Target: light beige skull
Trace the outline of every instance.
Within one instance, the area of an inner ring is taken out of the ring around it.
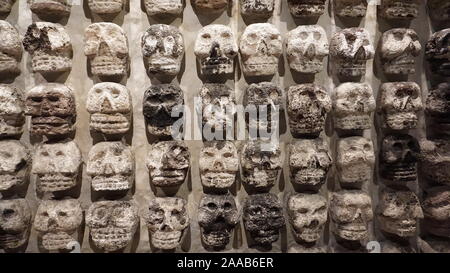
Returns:
[[[174,15],[178,15],[182,14],[184,7],[184,0],[144,0],[145,8],[146,11],[148,15],[153,16],[157,15],[161,16]]]
[[[14,86],[0,84],[0,138],[6,138],[13,137],[13,138],[21,136],[23,132],[23,125],[25,124],[24,103],[24,99],[22,91]]]
[[[450,185],[450,141],[445,139],[437,139],[432,141],[430,140],[424,139],[420,141],[420,147],[421,155],[420,160],[421,162],[420,167],[423,177],[433,183],[444,185]]]
[[[0,19],[0,35],[2,38],[0,41],[0,73],[20,73],[20,67],[19,67],[23,52],[21,43],[21,39],[18,32],[9,22]]]
[[[31,210],[28,203],[26,199],[13,199],[9,200],[0,200],[0,249],[8,250],[12,250],[17,249],[23,246],[28,240],[30,232],[30,227],[32,215]]]
[[[442,21],[444,22],[449,20],[450,18],[450,2],[446,0],[429,0],[427,1],[428,7],[428,11],[430,15],[431,18],[437,21]]]
[[[98,14],[113,14],[121,12],[128,3],[128,0],[88,0],[88,5],[90,9],[91,12]]]
[[[203,127],[214,128],[215,131],[226,131],[227,125],[231,127],[234,123],[235,109],[235,98],[234,91],[225,84],[205,83],[200,91],[200,95],[202,102],[202,121]]]
[[[12,189],[16,187],[24,184],[27,178],[29,166],[31,165],[31,158],[29,149],[23,144],[17,140],[4,140],[0,142],[0,191],[6,191]]]

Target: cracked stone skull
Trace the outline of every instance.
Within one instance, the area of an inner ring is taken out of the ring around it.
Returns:
[[[34,228],[37,232],[44,249],[50,251],[67,250],[69,242],[77,241],[78,231],[83,221],[83,213],[80,202],[75,199],[66,199],[64,200],[46,200],[41,202],[37,210],[34,222]]]
[[[411,237],[415,235],[417,227],[416,228],[418,220],[423,218],[423,212],[418,198],[413,191],[405,190],[395,190],[386,188],[381,191],[379,199],[379,203],[376,211],[381,230],[387,233],[401,237]]]
[[[31,63],[33,72],[37,72],[43,74],[48,74],[56,72],[66,72],[71,70],[72,66],[72,46],[70,37],[62,25],[46,22],[38,22],[30,25],[27,30],[23,42],[24,49],[31,55]]]
[[[26,244],[28,240],[30,232],[30,227],[32,215],[31,210],[28,203],[25,199],[15,199],[11,200],[0,200],[0,249],[10,250],[11,249],[17,249]]]
[[[354,18],[361,17],[365,17],[367,11],[367,7],[368,5],[367,0],[335,0],[334,2],[335,12],[338,16],[343,17],[350,17]]]
[[[114,23],[94,23],[85,29],[85,43],[84,52],[90,61],[91,73],[96,76],[102,77],[121,76],[125,76],[128,72],[129,65],[128,40],[122,28]]]
[[[424,225],[427,231],[432,234],[438,236],[446,238],[450,237],[450,212],[450,191],[448,187],[436,187],[428,190],[423,201],[422,206],[424,214]]]
[[[432,19],[438,21],[448,21],[450,18],[450,3],[446,0],[429,0],[427,1],[428,7],[428,11]]]
[[[35,152],[33,156],[32,173],[38,176],[39,182],[37,185],[38,190],[42,192],[57,192],[71,189],[77,186],[79,170],[82,162],[81,152],[76,143],[72,141],[65,143],[40,144],[35,148]]]
[[[184,0],[144,0],[145,8],[146,11],[148,15],[153,16],[165,16],[170,15],[175,16],[179,15],[183,13],[184,5]]]
[[[300,26],[288,33],[286,41],[286,54],[291,69],[297,72],[302,73],[315,74],[321,72],[323,69],[323,60],[329,53],[329,47],[327,35],[324,29],[318,25],[308,25],[306,26]]]
[[[298,193],[290,196],[287,202],[287,211],[295,240],[299,242],[313,243],[319,240],[324,229],[327,220],[328,210],[327,200],[322,196],[318,194],[310,194]]]
[[[94,203],[90,206],[86,215],[86,223],[90,230],[90,235],[92,240],[96,247],[104,251],[111,252],[121,250],[130,244],[139,225],[139,210],[134,201],[100,201]]]
[[[194,52],[199,62],[201,69],[202,75],[214,75],[229,74],[233,73],[234,67],[234,60],[238,52],[238,48],[234,38],[234,36],[230,27],[224,25],[213,24],[204,27],[199,33],[195,43]]]
[[[36,135],[41,135],[49,137],[59,137],[68,135],[75,130],[76,114],[76,105],[74,93],[68,86],[56,83],[46,83],[48,84],[38,85],[26,93],[25,104],[26,107],[25,114],[31,116],[31,124],[30,133]]]
[[[269,18],[273,14],[275,2],[274,0],[240,0],[240,6],[241,14],[248,17],[261,18]]]
[[[426,45],[425,53],[430,66],[431,71],[445,77],[450,77],[450,28],[448,28],[437,32],[432,35]]]
[[[207,248],[223,249],[227,246],[231,239],[233,230],[239,221],[240,217],[236,204],[232,195],[229,194],[225,195],[211,195],[205,194],[200,201],[198,212],[198,220],[201,230],[201,235],[202,241]]]
[[[25,110],[24,99],[22,91],[15,87],[16,86],[0,84],[0,138],[11,138],[20,137],[23,132],[23,127],[25,123]]]
[[[450,132],[450,83],[443,82],[428,92],[428,97],[426,103],[426,111],[428,116],[433,120],[436,125],[434,130],[440,131],[444,131]]]
[[[300,137],[303,135],[319,135],[322,130],[324,129],[327,113],[331,111],[332,107],[331,99],[324,87],[314,84],[301,84],[292,86],[288,89],[287,96],[287,109],[291,134],[296,138]]]
[[[28,0],[30,7],[31,11],[39,16],[49,17],[51,18],[55,16],[59,18],[64,17],[68,17],[70,14],[72,4],[72,0]]]
[[[109,82],[95,84],[87,95],[86,107],[88,112],[90,113],[90,130],[107,135],[120,135],[125,134],[130,130],[132,115],[132,101],[130,92],[126,87],[120,84]]]
[[[289,164],[291,181],[303,189],[318,191],[322,185],[326,182],[327,175],[333,164],[333,160],[330,154],[329,144],[322,138],[318,138],[316,139],[307,139],[297,140],[289,145]]]
[[[245,202],[243,210],[243,217],[245,229],[250,235],[255,243],[262,245],[269,245],[278,240],[279,238],[280,229],[285,225],[285,221],[282,206],[275,194],[271,193],[262,193],[248,196]]]
[[[288,0],[289,11],[293,17],[318,17],[325,13],[325,8],[326,0]]]
[[[360,186],[371,181],[375,160],[374,148],[371,140],[363,137],[349,137],[338,140],[337,147],[337,169],[341,187],[346,188],[360,188]]]
[[[194,9],[200,12],[205,13],[220,13],[224,11],[228,6],[230,0],[191,0],[191,4]]]
[[[333,224],[332,227],[332,232],[340,239],[348,241],[358,241],[366,239],[368,236],[368,228],[369,222],[371,222],[373,218],[372,203],[370,196],[365,193],[365,192],[357,190],[352,190],[350,191],[345,190],[336,192],[331,195],[330,206],[330,216]]]
[[[235,101],[234,91],[225,84],[205,83],[200,91],[200,95],[202,103],[202,122],[203,128],[210,128],[215,131],[227,131],[227,126],[233,126],[234,124],[236,102]]]
[[[163,141],[152,145],[147,155],[146,162],[152,184],[157,187],[170,187],[179,186],[185,182],[190,165],[190,153],[188,147],[181,141]]]
[[[281,35],[277,28],[273,25],[268,23],[258,23],[247,26],[240,39],[240,50],[242,62],[243,73],[247,76],[267,76],[274,75],[278,70],[279,59],[283,52]]]
[[[121,12],[127,4],[128,0],[88,0],[88,4],[89,8],[92,13],[101,14],[115,14]]]
[[[439,139],[432,141],[424,139],[420,141],[420,148],[421,154],[420,161],[420,168],[423,176],[431,182],[443,185],[450,185],[450,141],[443,139]]]
[[[184,47],[184,40],[180,31],[177,27],[161,24],[157,24],[151,26],[143,35],[141,44],[143,56],[148,64],[148,71],[150,74],[169,75],[175,76],[179,73],[185,50]]]
[[[4,20],[0,20],[0,36],[3,38],[0,42],[0,74],[15,73],[20,73],[20,67],[19,67],[23,52],[22,47],[21,39],[18,32],[11,24]]]
[[[419,14],[419,10],[420,0],[381,0],[381,4],[380,8],[381,16],[388,19],[399,19],[408,20],[416,18]]]
[[[335,60],[335,65],[339,75],[349,77],[355,77],[364,76],[366,72],[366,65],[367,61],[374,58],[375,52],[372,42],[371,42],[369,33],[363,28],[347,28],[336,33],[332,36],[330,44],[330,54]]]
[[[176,197],[168,197],[162,198],[158,197],[151,200],[145,216],[148,229],[151,235],[151,243],[155,248],[166,250],[174,249],[180,246],[182,242],[185,233],[190,224],[190,220],[187,205],[187,201],[184,199]]]
[[[384,119],[383,126],[395,130],[413,129],[417,127],[418,123],[418,113],[423,110],[421,90],[418,84],[414,82],[395,82],[393,83],[384,83],[381,87],[381,100],[379,108],[379,112],[384,115]]]
[[[0,14],[6,14],[10,13],[13,5],[14,5],[15,1],[16,0],[0,0]]]
[[[413,29],[399,28],[395,28],[385,32],[382,37],[381,57],[384,72],[388,74],[414,74],[415,72],[416,59],[420,54],[422,47],[417,34]]]
[[[29,149],[23,144],[17,140],[4,140],[0,142],[0,192],[9,190],[21,185],[23,185],[26,181],[26,176],[28,173],[29,166],[31,165],[31,157]]]
[[[100,142],[92,147],[89,154],[86,171],[91,178],[91,186],[94,191],[124,191],[129,190],[132,188],[134,180],[134,171],[135,167],[134,160],[134,155],[130,147],[120,142]]]

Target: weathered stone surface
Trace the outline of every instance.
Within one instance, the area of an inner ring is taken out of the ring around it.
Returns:
[[[424,139],[420,141],[421,158],[420,156],[420,169],[423,176],[431,182],[443,185],[450,185],[450,141],[443,139],[433,141]]]
[[[27,243],[30,233],[30,228],[32,216],[31,210],[28,203],[25,199],[14,199],[10,200],[0,200],[0,249],[9,250],[14,250],[19,248],[23,246]]]
[[[240,6],[241,14],[244,16],[255,18],[262,18],[262,19],[271,17],[272,15],[274,10],[275,2],[274,0],[240,0]]]
[[[424,226],[427,232],[437,236],[449,238],[450,236],[450,189],[447,187],[436,187],[426,191],[424,199],[422,206],[424,214]]]
[[[6,14],[10,13],[13,5],[14,5],[15,1],[16,0],[0,0],[0,14]]]
[[[20,67],[19,67],[23,52],[22,47],[21,38],[18,32],[9,22],[0,19],[0,35],[2,38],[0,41],[0,74],[16,73],[20,73]]]
[[[427,238],[424,240],[420,237],[417,239],[418,243],[418,248],[421,254],[422,253],[450,253],[450,242],[449,240],[445,240],[442,238]]]
[[[325,13],[325,8],[326,0],[287,0],[290,12],[293,17],[316,17],[320,16]]]
[[[419,0],[381,0],[381,6],[379,7],[379,11],[382,17],[389,19],[395,19],[410,20],[418,17],[419,13],[419,6],[422,2]]]
[[[36,14],[40,16],[51,17],[68,17],[70,14],[72,3],[72,1],[68,0],[29,0],[28,2],[30,6],[31,11]]]
[[[29,168],[31,164],[31,157],[29,149],[23,144],[17,140],[4,140],[0,142],[0,192],[10,190],[22,185],[27,181],[27,177]]]
[[[346,17],[355,18],[365,17],[367,10],[367,4],[368,6],[367,0],[335,0],[334,2],[335,12],[338,16],[342,17]]]
[[[9,85],[0,84],[0,138],[16,138],[21,136],[23,132],[23,127],[25,123],[25,114],[24,95],[22,91],[15,86]]]
[[[449,28],[433,33],[426,45],[425,53],[430,66],[432,72],[446,77],[450,77],[450,59],[449,55],[450,49],[450,28]]]
[[[191,0],[191,4],[193,8],[202,13],[220,13],[224,11],[228,6],[229,2],[229,0]]]
[[[127,4],[128,0],[88,0],[88,4],[89,8],[92,13],[101,14],[115,14],[121,12]]]
[[[288,253],[328,253],[329,251],[326,246],[322,247],[312,246],[314,247],[309,247],[301,245],[297,245],[290,247],[287,252]]]
[[[234,126],[235,108],[236,104],[234,90],[225,84],[205,83],[200,90],[200,95],[202,102],[202,120],[203,130],[211,129],[212,132],[227,132],[227,126]]]
[[[430,16],[433,20],[440,21],[446,21],[450,19],[450,3],[446,0],[429,0],[427,1],[428,7],[428,12]]]
[[[182,14],[183,12],[184,7],[183,0],[144,0],[145,9],[148,15],[153,16],[166,16],[171,15],[173,16]]]
[[[426,101],[426,113],[432,120],[435,124],[434,129],[440,132],[446,132],[450,133],[450,83],[443,82],[431,89],[428,93],[428,97]]]

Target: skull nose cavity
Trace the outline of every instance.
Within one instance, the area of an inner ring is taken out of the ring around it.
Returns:
[[[114,172],[114,170],[112,164],[108,163],[104,165],[104,174],[109,175],[113,174]]]
[[[366,52],[363,46],[361,46],[358,50],[355,56],[355,58],[359,60],[363,60],[367,59]]]
[[[212,44],[211,51],[210,56],[211,54],[211,58],[216,58],[221,56],[222,55],[220,47],[220,45],[216,42]]]
[[[219,170],[223,169],[224,165],[223,165],[222,161],[217,160],[215,161],[214,161],[213,165],[213,169],[215,170]]]
[[[305,56],[311,59],[316,55],[316,49],[314,44],[310,44],[312,45],[309,45],[305,53]]]
[[[169,224],[165,223],[163,223],[163,224],[160,229],[160,230],[164,232],[168,232],[173,231],[173,229]]]
[[[319,223],[318,220],[315,219],[311,221],[307,227],[310,228],[314,228],[318,227]]]
[[[111,104],[109,100],[110,99],[105,98],[102,103],[102,110],[109,110],[111,108]]]

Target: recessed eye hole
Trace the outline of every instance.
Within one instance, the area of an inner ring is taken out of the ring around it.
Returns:
[[[205,151],[203,154],[208,157],[213,157],[216,155],[214,153],[209,151]]]
[[[303,38],[303,40],[308,38],[309,34],[306,32],[304,31],[299,34],[301,35],[299,35],[302,40]]]
[[[95,92],[99,94],[103,92],[102,91],[100,88],[96,88],[98,89],[95,89]]]
[[[175,210],[174,208],[171,212],[171,215],[177,217],[182,213],[178,210],[176,208]]]
[[[395,142],[392,146],[394,151],[399,152],[403,150],[403,145],[401,143],[397,142]]]
[[[404,34],[400,32],[397,32],[393,33],[393,35],[395,39],[395,40],[400,41],[402,41],[404,37]]]
[[[252,40],[256,40],[258,38],[256,33],[251,33],[247,36]]]
[[[221,35],[222,38],[230,38],[231,37],[231,33],[227,32],[223,32]]]
[[[49,216],[48,212],[45,211],[41,213],[42,216],[47,217]]]
[[[120,91],[116,89],[113,89],[112,91],[111,89],[111,93],[114,98],[116,98],[120,95]]]
[[[367,151],[371,151],[372,150],[372,146],[369,144],[365,144],[364,146],[364,150]]]
[[[225,202],[223,206],[224,210],[228,210],[227,211],[232,209],[232,204],[229,202]]]
[[[313,36],[315,40],[320,40],[322,36],[320,32],[315,31]]]
[[[65,217],[68,215],[67,212],[63,211],[59,211],[58,214],[58,216]]]
[[[217,205],[215,203],[209,202],[207,205],[208,209],[212,210],[216,210],[217,209]]]
[[[95,216],[97,219],[101,219],[105,217],[107,213],[106,209],[102,208],[98,209],[95,212]]]
[[[229,152],[227,152],[222,155],[226,158],[230,158],[233,157],[233,153]]]
[[[30,99],[34,102],[38,103],[42,102],[42,97],[31,97]]]
[[[409,149],[414,150],[416,150],[417,147],[416,142],[412,141],[409,141],[408,144]]]
[[[16,212],[12,209],[5,209],[3,212],[3,216],[4,218],[8,218],[12,217],[15,213]]]
[[[306,208],[301,208],[297,211],[301,214],[306,214],[308,211],[308,209]]]
[[[47,151],[43,151],[42,150],[41,155],[46,157],[50,155],[49,154]]]
[[[12,156],[13,155],[7,152],[2,152],[0,153],[3,158],[11,158]]]
[[[355,35],[351,33],[346,33],[345,36],[346,40],[351,43],[355,42],[356,40],[356,35]]]
[[[204,35],[203,33],[201,37],[204,39],[210,39],[211,37],[212,36],[208,33],[204,33]]]
[[[56,154],[58,156],[62,156],[65,154],[61,151],[57,151]]]
[[[279,35],[277,34],[272,34],[270,37],[271,40],[278,40],[279,39]]]
[[[270,213],[275,214],[275,213],[279,213],[280,209],[277,207],[272,207],[269,209]]]
[[[59,97],[55,96],[50,96],[49,95],[48,100],[52,102],[56,102],[59,101]]]
[[[253,208],[249,210],[249,214],[253,216],[257,215],[262,214],[262,209],[258,207],[254,208]]]

